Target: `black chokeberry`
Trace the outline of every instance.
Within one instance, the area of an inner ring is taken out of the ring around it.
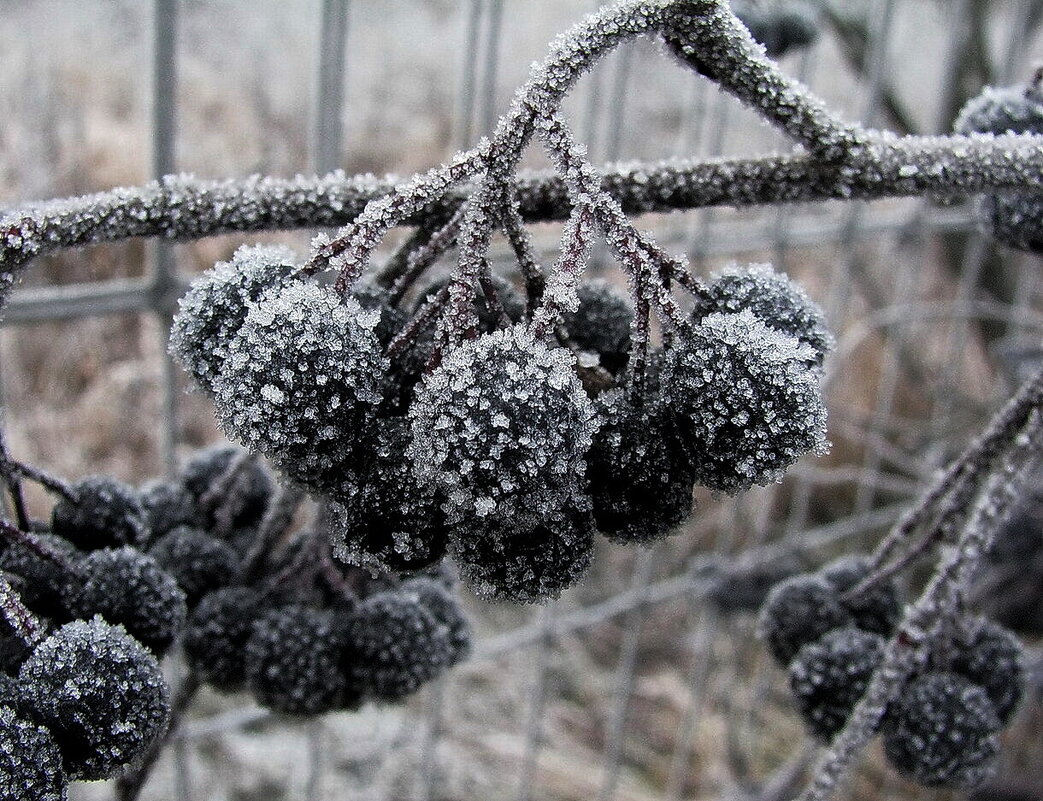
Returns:
[[[816,372],[809,367],[811,348],[768,326],[746,309],[734,314],[711,313],[689,331],[679,334],[666,354],[663,375],[664,393],[693,462],[697,484],[731,494],[780,480],[785,469],[806,453],[825,453],[825,412]]]
[[[158,663],[151,653],[121,627],[110,625],[97,617],[89,621],[74,621],[63,626],[39,644],[20,670],[19,677],[27,709],[32,709],[33,720],[48,728],[60,747],[66,774],[70,779],[91,781],[114,777],[147,750],[165,729],[169,712],[169,691]]]
[[[174,529],[162,536],[151,546],[148,553],[176,582],[184,594],[187,605],[190,609],[206,594],[227,584],[234,575],[239,563],[239,557],[231,546],[199,529],[183,526]]]
[[[993,705],[1001,723],[1006,725],[1019,705],[1025,692],[1026,679],[1023,649],[1019,640],[1010,631],[985,618],[978,618],[968,622],[967,628],[953,644],[955,654],[949,666],[951,671],[968,679],[984,689]]]
[[[248,688],[260,704],[279,712],[296,715],[313,715],[330,711],[340,705],[345,689],[345,675],[340,666],[345,643],[342,626],[331,611],[293,605],[267,611],[254,620],[252,632],[246,643],[244,659]]]
[[[74,483],[71,488],[74,499],[62,497],[52,509],[52,532],[66,539],[76,547],[85,551],[126,545],[141,546],[147,539],[147,521],[144,509],[134,489],[126,484],[111,477],[99,475],[86,477]]]
[[[22,543],[11,542],[0,555],[0,571],[6,574],[24,604],[35,614],[60,622],[66,622],[70,619],[66,603],[67,584],[71,576],[61,564],[44,556]],[[84,555],[65,539],[56,535],[42,534],[36,535],[41,545],[60,557],[74,571]]]
[[[228,262],[220,262],[212,269],[196,278],[187,292],[179,301],[179,309],[173,320],[170,341],[170,352],[205,390],[212,391],[214,381],[221,372],[230,353],[229,346],[231,340],[242,325],[249,309],[266,292],[285,284],[295,269],[295,257],[291,251],[281,246],[259,245],[239,247]]]
[[[246,682],[245,646],[253,631],[253,623],[266,609],[261,594],[251,587],[235,586],[216,590],[203,597],[192,612],[185,626],[183,645],[187,662],[193,671],[208,684],[222,691],[233,691],[241,688]]]
[[[67,600],[69,610],[75,617],[84,618],[99,615],[112,625],[121,625],[134,637],[157,655],[162,655],[183,628],[187,614],[184,594],[172,577],[163,570],[153,558],[129,547],[114,549],[102,549],[88,554],[81,562],[82,575],[69,589]]]
[[[994,770],[998,746],[996,734],[1001,725],[995,710],[984,689],[963,677],[949,672],[929,672],[911,680],[889,707],[882,726],[884,751],[889,761],[898,772],[924,785],[967,789],[981,784]]]
[[[416,601],[433,616],[436,622],[446,627],[450,651],[449,664],[456,664],[464,660],[470,652],[472,634],[471,625],[461,609],[458,601],[451,591],[443,582],[429,576],[418,576],[403,582],[398,591],[401,595],[416,597]]]
[[[841,605],[838,592],[834,586],[819,575],[802,574],[785,580],[773,588],[761,609],[758,622],[758,630],[776,661],[783,666],[788,665],[801,647],[815,641],[833,629],[851,625],[853,621],[851,614]]]
[[[347,649],[345,653],[345,667],[350,686],[360,689],[364,695],[380,701],[398,701],[410,695],[445,670],[450,663],[453,654],[447,627],[437,621],[415,596],[388,591],[375,594],[360,602],[347,621]]]
[[[311,283],[294,283],[268,294],[254,304],[228,344],[228,355],[213,385],[215,410],[223,430],[253,452],[263,454],[293,478],[319,491],[336,488],[338,473],[352,465],[363,446],[361,441],[381,400],[381,380],[388,367],[374,330],[380,314],[365,311],[353,297],[341,298],[333,289]]]
[[[255,458],[242,459],[247,453],[243,448],[227,443],[218,443],[197,452],[187,461],[180,473],[180,480],[195,502],[201,516],[200,522],[209,529],[214,525],[214,511],[231,502],[235,508],[231,523],[237,529],[248,528],[257,524],[263,517],[274,488],[272,478],[261,462]],[[218,497],[210,499],[217,502],[208,509],[203,509],[203,500],[207,498],[232,464],[233,460],[239,461],[239,471],[232,485],[236,494],[235,498]]]
[[[891,635],[901,618],[902,606],[897,585],[893,578],[877,582],[865,592],[851,598],[843,598],[841,603],[850,612],[859,628],[885,636]],[[869,575],[871,564],[869,558],[863,555],[848,555],[837,559],[821,569],[820,574],[842,594],[854,588]]]
[[[22,717],[13,709],[0,703],[0,801],[66,801],[68,787],[59,747],[48,729]]]
[[[615,376],[627,365],[631,343],[631,327],[634,317],[634,309],[629,297],[604,280],[593,280],[581,283],[577,290],[579,304],[577,310],[563,314],[563,322],[570,338],[581,350],[596,354],[599,358],[599,364]]]
[[[145,515],[149,535],[149,542],[152,543],[170,531],[183,526],[197,526],[202,522],[193,496],[181,482],[166,480],[152,480],[139,487],[138,493]]]
[[[867,688],[874,671],[882,661],[885,643],[881,636],[852,626],[845,626],[829,631],[818,639],[801,647],[789,664],[789,681],[802,717],[812,734],[821,740],[828,742],[843,728],[852,710]]]

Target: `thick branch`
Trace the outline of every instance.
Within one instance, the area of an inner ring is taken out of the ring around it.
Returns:
[[[839,170],[806,155],[776,155],[753,159],[637,164],[604,173],[603,185],[628,214],[723,206],[745,206],[838,199],[875,199],[904,196],[934,195],[955,199],[998,188],[1035,187],[1043,183],[1043,137],[915,137],[897,138],[877,136],[857,161]],[[22,266],[38,256],[84,245],[147,236],[187,242],[223,233],[341,226],[353,221],[369,201],[390,192],[397,180],[361,176],[349,177],[338,171],[325,176],[287,179],[254,176],[243,180],[206,181],[187,176],[170,176],[145,185],[34,205],[10,211],[0,222],[0,291],[13,282]],[[571,209],[567,190],[561,178],[545,173],[521,174],[518,183],[519,211],[526,222],[567,220]],[[452,214],[472,189],[466,184],[407,221],[415,225],[429,214]]]

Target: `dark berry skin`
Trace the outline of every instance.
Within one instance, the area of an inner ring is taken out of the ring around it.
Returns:
[[[108,625],[98,617],[90,621],[74,621],[60,628],[41,643],[22,667],[19,674],[27,709],[31,709],[34,721],[46,727],[54,736],[60,747],[66,773],[70,779],[91,781],[112,778],[145,753],[165,728],[169,712],[169,691],[156,659],[121,627]]]
[[[898,772],[926,786],[967,789],[979,785],[992,773],[998,749],[996,733],[1002,725],[984,689],[964,678],[953,673],[931,672],[913,679],[889,707],[882,726],[884,751],[889,761]]]
[[[45,728],[22,717],[13,709],[0,703],[0,801],[66,801],[68,784],[62,764],[61,752],[51,733]]]
[[[315,715],[335,709],[342,700],[345,689],[345,677],[339,666],[344,648],[343,629],[331,611],[295,606],[288,606],[264,613],[254,621],[252,633],[245,646],[245,664],[248,687],[259,703],[278,712],[294,715]]]
[[[199,677],[217,689],[229,692],[241,689],[246,680],[245,645],[252,633],[254,620],[265,610],[259,591],[246,587],[227,587],[213,592],[203,597],[190,616],[186,625],[183,644],[188,664]]]
[[[838,591],[828,582],[819,576],[804,574],[783,581],[772,590],[761,610],[758,624],[760,636],[765,640],[772,655],[780,665],[787,666],[801,647],[816,640],[833,629],[853,624],[853,617],[841,604]]]
[[[399,589],[399,594],[408,597],[415,597],[416,602],[430,613],[436,622],[446,627],[450,649],[449,664],[456,664],[464,660],[470,652],[472,635],[471,626],[454,595],[441,581],[425,576],[419,576],[402,583]]]
[[[843,598],[841,603],[851,613],[860,629],[886,636],[891,636],[901,617],[902,607],[897,586],[892,578],[874,584],[867,592],[851,598]],[[842,594],[855,587],[869,575],[871,564],[869,558],[861,555],[853,555],[840,558],[822,568],[820,574]]]
[[[391,591],[370,596],[358,605],[347,622],[347,643],[344,666],[349,686],[356,688],[365,695],[379,701],[399,701],[413,693],[444,670],[452,660],[452,650],[447,627],[441,624],[412,596]]]
[[[21,543],[11,543],[0,555],[0,571],[4,572],[24,604],[34,613],[57,622],[66,622],[71,619],[66,604],[66,589],[70,576],[60,563],[45,557]],[[62,558],[68,565],[70,569],[75,570],[83,554],[64,538],[54,535],[38,535],[41,544]]]
[[[817,640],[802,647],[791,661],[789,668],[789,681],[801,715],[812,735],[828,743],[844,726],[852,710],[867,688],[873,672],[882,661],[886,641],[880,636],[849,625],[828,632]]]
[[[205,448],[192,456],[182,469],[180,478],[185,488],[195,500],[197,505],[226,471],[232,461],[245,451],[241,448],[225,443]],[[236,512],[231,522],[234,528],[239,529],[256,525],[262,518],[273,490],[272,480],[265,468],[254,458],[241,467],[243,472],[235,483],[237,489]],[[214,525],[213,509],[209,509],[209,515],[201,521],[207,529]],[[218,499],[219,506],[225,499]]]
[[[954,644],[955,654],[948,669],[980,686],[985,690],[996,711],[1001,724],[1005,725],[1009,722],[1024,696],[1026,682],[1023,649],[1020,642],[1011,632],[987,619],[981,618],[970,623],[966,632]]]
[[[147,540],[148,532],[145,511],[135,491],[129,486],[109,476],[87,476],[71,486],[75,501],[61,497],[52,510],[52,532],[85,551],[129,545],[139,547]]]
[[[600,532],[612,540],[625,543],[654,541],[667,535],[691,514],[694,471],[678,439],[660,395],[653,389],[647,388],[640,394],[618,390],[602,394],[595,402],[601,422],[587,456],[587,471],[595,521]]]
[[[144,510],[149,531],[149,543],[154,542],[168,532],[182,526],[196,526],[200,521],[194,498],[183,485],[175,481],[156,480],[147,483],[139,488],[138,493]]]
[[[204,595],[227,584],[235,574],[239,561],[237,553],[227,544],[196,528],[180,527],[169,532],[157,540],[149,550],[149,555],[173,578],[184,593],[188,607],[193,608]]]
[[[82,576],[69,590],[67,602],[72,615],[85,619],[98,614],[111,624],[124,626],[130,634],[157,655],[163,654],[184,626],[187,613],[184,594],[172,577],[162,570],[153,558],[128,547],[117,549],[103,549],[87,555],[82,562]]]
[[[627,365],[631,343],[631,327],[634,316],[634,309],[628,296],[614,289],[608,282],[595,280],[582,283],[577,290],[579,304],[576,311],[567,313],[563,316],[563,322],[571,340],[582,350],[598,354],[600,365],[615,376]]]

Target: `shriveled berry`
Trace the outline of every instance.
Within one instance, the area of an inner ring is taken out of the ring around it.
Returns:
[[[214,403],[218,419],[225,432],[254,452],[265,455],[293,478],[319,491],[336,487],[338,471],[349,468],[362,448],[359,436],[368,429],[381,398],[379,382],[388,365],[374,331],[379,314],[364,311],[354,298],[340,298],[333,289],[310,283],[295,283],[267,295],[251,307],[238,331],[228,342],[228,354],[220,374],[214,380]]]
[[[67,600],[68,607],[74,616],[84,619],[98,614],[112,625],[122,625],[127,632],[156,654],[161,656],[183,628],[187,614],[184,594],[172,577],[161,569],[153,558],[129,547],[116,549],[103,549],[87,555],[81,563],[82,579],[70,588]]]
[[[239,563],[239,555],[227,544],[198,529],[183,526],[174,529],[163,536],[149,549],[148,553],[177,583],[183,592],[189,608],[193,608],[204,595],[227,584],[234,575]]]
[[[245,665],[248,688],[260,704],[279,712],[296,715],[321,714],[337,707],[345,691],[345,677],[340,667],[344,646],[343,631],[332,612],[294,605],[268,611],[254,620],[252,632],[245,646]]]
[[[887,579],[873,585],[869,590],[855,597],[842,599],[842,604],[854,617],[856,625],[864,630],[886,636],[891,635],[901,618],[902,608],[897,585],[893,579]],[[822,568],[820,574],[842,594],[856,586],[870,574],[871,562],[866,555],[849,555],[841,557]]]
[[[187,293],[179,300],[179,309],[173,320],[170,339],[170,352],[205,390],[212,391],[214,381],[221,372],[230,353],[229,343],[241,326],[251,305],[269,290],[285,285],[294,270],[295,255],[285,247],[269,245],[241,246],[228,262],[220,262],[194,280]]]
[[[789,681],[802,717],[812,734],[827,743],[843,728],[852,710],[867,688],[873,673],[883,659],[885,640],[880,636],[852,626],[845,626],[828,632],[817,640],[801,647],[789,665]]]
[[[63,767],[61,753],[51,733],[45,728],[21,717],[10,707],[0,704],[0,801],[64,801],[67,797],[67,781]]]
[[[968,789],[981,784],[994,771],[998,745],[996,734],[1001,725],[995,710],[984,689],[961,676],[944,672],[931,672],[912,679],[889,707],[882,728],[884,751],[891,765],[900,773],[924,785]]]
[[[783,471],[805,453],[825,453],[825,411],[816,373],[808,367],[812,349],[767,326],[746,309],[736,314],[708,314],[700,324],[677,338],[667,353],[664,368],[664,393],[695,466],[696,482],[716,491],[734,493],[782,479]]]
[[[60,748],[67,776],[73,780],[99,780],[113,777],[146,752],[165,728],[169,712],[169,691],[156,659],[121,627],[109,625],[97,617],[90,621],[74,621],[63,626],[38,645],[18,675],[28,707],[32,709],[33,719],[50,730]]]
[[[760,612],[758,623],[758,633],[765,642],[773,656],[780,665],[788,665],[799,649],[805,645],[815,641],[831,630],[853,624],[853,616],[841,605],[836,588],[820,576],[803,574],[785,580],[772,589]]]
[[[144,509],[133,488],[114,478],[99,475],[85,477],[71,486],[75,499],[61,498],[52,509],[52,533],[64,538],[81,550],[89,550],[126,545],[141,546],[147,538],[147,523]]]
[[[413,597],[393,592],[381,592],[366,599],[357,606],[347,622],[346,668],[349,685],[361,689],[364,694],[380,701],[398,701],[410,695],[443,671],[451,663],[452,651],[447,627],[440,623]]]
[[[203,597],[193,611],[186,624],[183,641],[183,646],[188,664],[201,679],[219,690],[232,691],[242,688],[246,680],[245,646],[253,631],[253,623],[265,609],[260,593],[253,588],[236,586],[219,589]]]

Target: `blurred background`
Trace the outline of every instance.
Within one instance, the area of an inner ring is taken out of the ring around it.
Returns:
[[[587,581],[546,608],[519,608],[464,598],[479,633],[473,658],[403,707],[334,714],[311,723],[275,718],[243,699],[204,692],[142,797],[223,801],[295,799],[781,799],[792,795],[814,750],[790,704],[784,677],[754,637],[753,610],[772,581],[843,552],[868,549],[1039,361],[1043,317],[1039,258],[998,247],[977,232],[972,206],[934,199],[696,211],[644,217],[638,223],[705,275],[731,262],[769,261],[801,282],[822,306],[839,342],[826,374],[831,454],[799,462],[783,483],[727,500],[699,494],[697,512],[681,532],[649,549],[602,545]],[[590,0],[61,0],[1,0],[0,22],[0,207],[87,193],[182,171],[209,178],[325,172],[409,174],[436,164],[488,133],[552,38],[601,4]],[[0,329],[0,390],[12,454],[68,478],[106,472],[136,484],[181,462],[193,449],[220,438],[210,407],[164,355],[169,312],[154,302],[157,276],[183,280],[225,258],[242,242],[282,241],[305,252],[313,231],[215,237],[169,247],[136,240],[40,258],[14,294]],[[1043,58],[1040,0],[806,0],[818,36],[780,58],[783,71],[804,81],[843,119],[904,134],[946,133],[961,105],[984,86],[1024,82]],[[641,39],[614,52],[576,86],[564,109],[596,163],[753,155],[790,149],[783,138],[704,79],[676,65],[657,42]],[[981,798],[1043,799],[1043,711],[1038,684],[1009,733],[999,775]],[[948,798],[894,778],[873,746],[847,793],[852,798]],[[1038,599],[1012,618],[1037,660],[1042,617]],[[533,227],[546,264],[554,257],[560,226]],[[109,798],[110,787],[76,785],[73,799]],[[620,280],[606,252],[598,251],[592,271]],[[31,496],[35,514],[46,515],[48,500]],[[525,166],[547,166],[536,151]],[[1043,593],[1038,580],[1018,591]]]

